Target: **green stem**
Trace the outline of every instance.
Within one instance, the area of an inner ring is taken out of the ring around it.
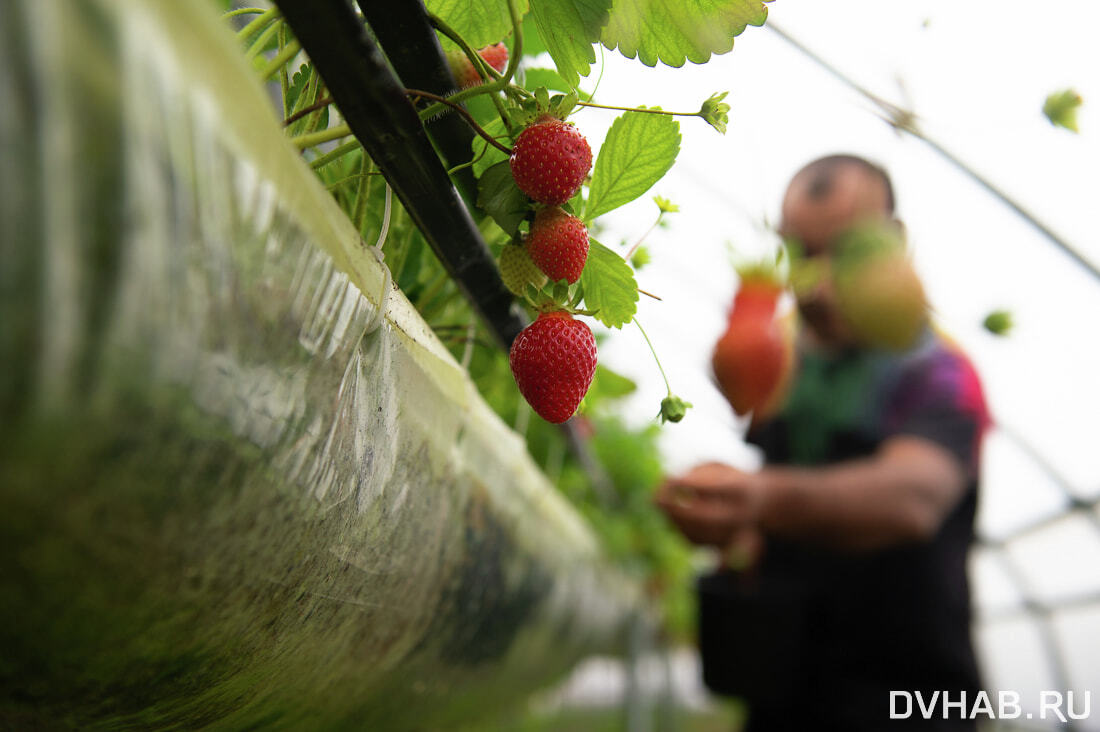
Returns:
[[[305,125],[305,132],[314,132],[320,127],[322,123],[327,123],[327,118],[324,114],[325,107],[332,103],[331,97],[327,97],[327,103],[321,100],[325,90],[324,83],[314,69],[312,80],[316,82],[310,96],[309,100],[312,111],[308,115]]]
[[[270,12],[270,10],[266,10],[262,8],[241,8],[224,13],[221,17],[227,19],[248,14],[262,14]]]
[[[327,142],[345,137],[352,134],[350,129],[346,123],[313,133],[305,134],[291,138],[292,143],[299,149],[303,149]]]
[[[374,177],[382,174],[376,171],[373,171],[368,173],[357,173],[346,177],[327,185],[326,188],[331,191],[349,182],[358,180],[363,177]]]
[[[283,23],[281,19],[274,22],[260,34],[258,38],[251,45],[246,54],[246,59],[249,63],[253,62],[255,58],[261,54],[268,43],[279,31]]]
[[[429,320],[441,306],[447,302],[447,297],[441,297],[446,289],[446,286],[452,282],[448,273],[444,269],[437,277],[437,278],[421,296],[417,301],[416,307],[424,320]]]
[[[429,92],[415,89],[406,89],[406,93],[413,96],[434,100],[453,108],[471,127],[477,134],[506,154],[511,154],[512,150],[502,144],[486,132],[463,107],[453,104],[447,99]]]
[[[669,396],[672,396],[672,391],[666,374],[660,362],[656,352],[648,336],[637,318],[633,318],[633,322],[638,328],[642,334],[654,358],[665,384]]]
[[[372,180],[370,174],[373,163],[368,155],[364,154],[362,158],[359,183],[357,189],[351,220],[357,231],[362,235],[363,223],[369,198]]]
[[[275,56],[263,70],[260,75],[262,80],[266,81],[281,68],[282,68],[301,51],[301,45],[297,40],[293,40]]]
[[[580,106],[622,111],[646,113],[673,116],[702,116],[699,111],[689,113],[681,112],[677,112],[655,109],[628,107],[610,105],[606,105],[589,102],[578,101],[576,105]]]
[[[403,240],[395,254],[396,260],[391,268],[392,278],[395,283],[399,282],[408,260],[413,237],[416,232],[415,227],[410,224],[405,227],[405,234]],[[399,228],[405,214],[402,206],[398,206],[394,212],[394,221],[392,225]]]
[[[285,66],[284,65],[279,76],[280,87],[284,119],[289,113],[287,101],[290,85],[290,80]],[[280,31],[280,51],[285,47],[287,26],[284,23]]]
[[[473,159],[466,163],[460,164],[447,171],[448,175],[452,176],[463,169],[474,166],[478,162],[484,157],[488,149],[488,145],[485,145],[477,156]]]
[[[428,107],[422,113],[422,119],[430,117],[443,112],[447,106],[457,104],[465,100],[479,95],[492,93],[507,90],[518,67],[519,60],[522,55],[522,43],[521,20],[514,0],[508,0],[508,8],[513,28],[513,36],[515,40],[513,51],[510,55],[508,64],[502,76],[494,82],[485,84],[460,91],[446,99],[449,105],[439,102]]]
[[[482,79],[495,80],[500,79],[502,75],[485,62],[484,58],[468,44],[462,36],[455,31],[441,19],[433,14],[429,13],[429,17],[432,23],[438,30],[457,44],[477,70]],[[501,119],[507,124],[507,116],[500,99],[496,94],[492,94],[490,97]]]
[[[451,40],[456,43],[478,71],[482,78],[495,80],[501,78],[501,74],[487,64],[477,51],[472,48],[464,38],[439,17],[429,12],[429,19],[433,26]]]
[[[651,226],[628,251],[624,257],[625,260],[629,262],[630,258],[649,235],[660,223],[665,212],[661,209],[656,220]]]
[[[272,8],[264,11],[258,16],[237,32],[237,39],[243,42],[247,40],[258,31],[280,15],[278,8]]]
[[[360,148],[360,144],[356,138],[344,143],[325,154],[318,157],[310,163],[311,168],[318,169]]]

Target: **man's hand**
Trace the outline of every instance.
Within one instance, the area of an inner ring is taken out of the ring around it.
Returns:
[[[693,543],[724,548],[740,533],[754,524],[758,518],[763,496],[762,483],[755,474],[746,473],[730,466],[717,463],[705,463],[678,477],[669,479],[660,486],[655,497],[655,502],[677,526],[687,539]]]

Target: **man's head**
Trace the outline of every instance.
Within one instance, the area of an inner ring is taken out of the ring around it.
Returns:
[[[882,168],[860,157],[849,155],[833,155],[810,162],[792,178],[783,200],[780,233],[785,239],[796,241],[804,257],[827,262],[839,234],[856,224],[871,221],[894,221],[894,192],[889,176]],[[819,339],[827,345],[838,347],[852,345],[855,341],[851,330],[840,315],[830,277],[824,275],[818,284],[799,295],[799,308],[804,318]]]

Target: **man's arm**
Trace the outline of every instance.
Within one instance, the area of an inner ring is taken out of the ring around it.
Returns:
[[[966,476],[959,462],[947,449],[921,437],[898,436],[888,439],[872,457],[813,468],[769,466],[757,473],[746,473],[725,465],[707,464],[666,482],[658,492],[657,503],[691,541],[723,547],[740,529],[754,527],[787,538],[818,542],[841,549],[868,550],[931,538],[966,490]]]
[[[934,536],[950,511],[961,499],[966,487],[966,476],[957,459],[944,447],[920,437],[898,436],[888,439],[872,457],[818,468],[768,467],[760,473],[760,499],[756,522],[764,531],[786,537],[820,542],[851,550],[869,550],[900,543],[928,540]]]

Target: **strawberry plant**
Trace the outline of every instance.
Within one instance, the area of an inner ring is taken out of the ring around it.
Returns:
[[[673,113],[655,106],[597,102],[579,86],[596,61],[595,42],[649,65],[695,63],[731,49],[734,36],[767,18],[762,0],[724,0],[716,5],[682,7],[660,0],[643,13],[627,6],[580,9],[566,0],[428,0],[425,7],[443,53],[437,60],[403,42],[378,6],[359,4],[411,104],[372,116],[372,104],[392,102],[392,88],[380,90],[366,103],[347,80],[356,74],[331,53],[334,27],[317,25],[306,3],[286,1],[286,23],[275,10],[257,14],[239,32],[263,77],[279,83],[288,134],[357,227],[366,245],[374,245],[400,288],[469,373],[487,401],[525,436],[531,453],[586,512],[621,557],[640,558],[673,597],[690,569],[685,546],[664,526],[647,499],[660,470],[644,477],[612,474],[609,482],[578,479],[578,463],[567,455],[564,434],[554,426],[582,410],[573,427],[608,462],[628,444],[652,444],[604,409],[634,386],[596,363],[596,333],[588,322],[616,330],[633,323],[641,294],[634,267],[647,258],[637,245],[624,252],[600,242],[600,216],[643,197],[674,164],[682,139],[678,117],[697,117],[724,133],[729,109],[721,92],[702,101],[697,111]],[[424,150],[444,161],[449,182],[429,185],[439,213],[464,205],[466,214],[444,216],[433,226],[409,181],[419,185],[431,163]],[[585,141],[583,111],[603,107],[620,112],[597,151]],[[680,421],[690,405],[668,389],[655,410],[663,421]],[[706,33],[688,33],[651,19],[671,12],[688,15]],[[368,54],[360,83],[376,84],[389,73]],[[528,325],[517,324],[498,292],[514,297],[534,321]],[[393,122],[410,109],[424,130]],[[532,57],[547,51],[554,68],[534,67]],[[483,266],[479,246],[492,254],[491,267]],[[428,131],[434,151],[414,138]],[[658,197],[661,216],[676,208]],[[614,435],[622,437],[615,448],[602,446]],[[452,182],[462,198],[446,195]]]

